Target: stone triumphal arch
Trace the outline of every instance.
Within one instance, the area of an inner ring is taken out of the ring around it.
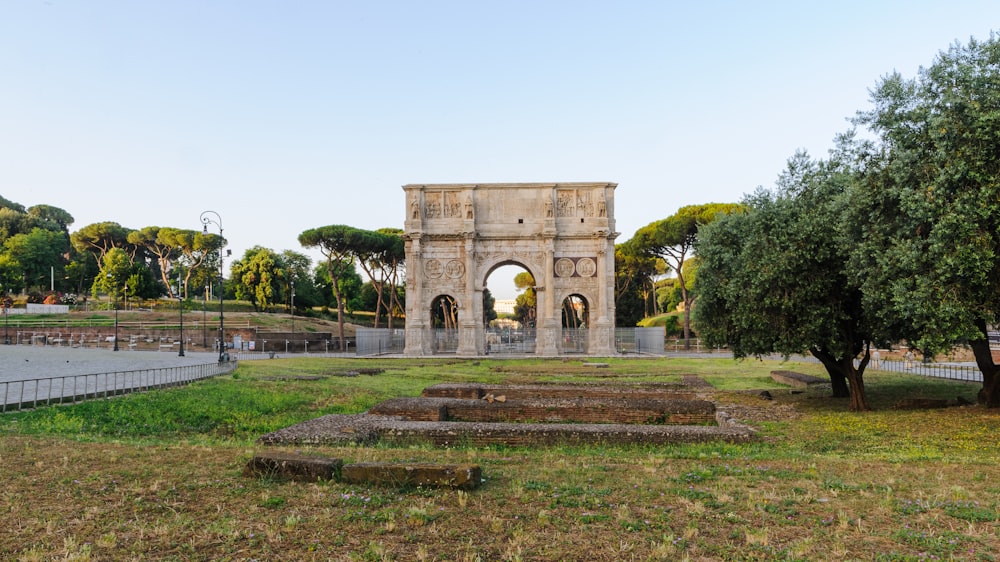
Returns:
[[[535,353],[546,357],[564,353],[561,308],[566,297],[581,299],[587,308],[586,353],[593,355],[611,355],[614,351],[614,241],[616,237],[614,217],[614,193],[617,183],[566,183],[454,184],[412,184],[403,186],[406,196],[405,238],[407,277],[405,351],[407,355],[429,355],[435,352],[435,336],[432,308],[440,298],[449,297],[457,306],[457,355],[478,356],[487,352],[482,294],[489,274],[498,267],[512,264],[525,268],[535,279],[537,300]]]

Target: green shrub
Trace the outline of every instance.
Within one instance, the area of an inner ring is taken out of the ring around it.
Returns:
[[[666,336],[676,336],[682,333],[681,323],[679,317],[676,313],[668,313],[646,318],[637,323],[639,327],[653,327],[662,326],[665,328]]]

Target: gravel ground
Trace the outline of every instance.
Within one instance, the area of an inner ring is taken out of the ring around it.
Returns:
[[[771,404],[759,406],[753,406],[742,404],[717,404],[717,408],[730,414],[732,418],[744,422],[763,422],[792,420],[801,417],[800,413],[791,405],[776,404],[772,403]]]

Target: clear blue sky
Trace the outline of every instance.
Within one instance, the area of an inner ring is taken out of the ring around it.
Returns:
[[[199,214],[208,208],[220,213],[235,256],[254,245],[302,251],[296,236],[305,229],[334,223],[366,228],[401,227],[405,214],[402,184],[426,182],[617,181],[616,216],[621,243],[637,229],[688,204],[737,201],[760,185],[770,186],[797,148],[823,157],[848,117],[868,106],[868,90],[893,69],[911,77],[951,43],[986,38],[1000,23],[1000,3],[993,1],[689,2],[649,1],[419,2],[3,0],[0,4],[0,195],[24,205],[51,204],[75,216],[74,230],[107,219],[135,229],[151,225],[200,228]],[[498,299],[512,297],[499,278],[490,280]]]

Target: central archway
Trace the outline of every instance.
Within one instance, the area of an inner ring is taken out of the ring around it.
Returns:
[[[515,264],[534,276],[537,312],[535,354],[550,356],[570,351],[563,346],[562,327],[563,303],[570,295],[586,303],[587,319],[585,352],[592,355],[612,355],[614,348],[614,238],[614,193],[617,183],[536,183],[530,184],[413,184],[404,186],[407,213],[404,234],[406,246],[407,290],[406,355],[432,355],[435,346],[433,302],[444,294],[453,299],[456,312],[458,356],[478,356],[486,353],[486,332],[483,320],[483,292],[488,275],[502,265]]]
[[[486,321],[486,353],[493,355],[514,355],[533,354],[536,350],[536,329],[537,309],[536,284],[530,271],[521,264],[514,261],[500,264],[486,273],[484,284],[484,292],[488,290],[493,298],[493,307],[496,319],[491,322]],[[490,299],[484,299],[484,317],[489,318],[490,311],[485,308]]]

